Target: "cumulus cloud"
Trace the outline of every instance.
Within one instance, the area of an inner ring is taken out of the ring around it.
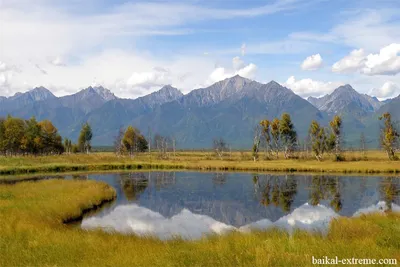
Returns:
[[[14,76],[17,72],[18,71],[16,68],[5,63],[0,61],[0,95],[10,96],[12,93],[10,90],[10,86]]]
[[[343,58],[337,62],[333,64],[332,69],[333,72],[342,73],[348,73],[358,71],[365,65],[366,58],[365,57],[365,53],[363,49],[357,49],[359,50],[354,50],[348,55]]]
[[[314,55],[312,55],[306,58],[301,65],[301,69],[304,70],[316,70],[321,68],[322,66],[323,60],[319,53]]]
[[[232,61],[232,67],[233,69],[221,67],[216,67],[212,73],[209,76],[208,80],[206,81],[206,85],[210,85],[211,84],[225,79],[236,75],[239,75],[245,78],[252,79],[254,79],[257,71],[257,67],[255,64],[251,63],[247,65],[239,58],[241,57],[235,57]]]
[[[161,86],[166,84],[171,83],[171,75],[169,70],[159,67],[155,67],[152,71],[146,72],[135,72],[128,78],[127,83],[128,86],[135,86],[142,87],[148,89],[154,86]]]
[[[378,54],[372,54],[366,55],[363,49],[353,50],[350,54],[334,64],[331,71],[341,73],[359,72],[363,74],[371,76],[376,75],[395,75],[400,73],[400,56],[398,55],[400,52],[400,44],[394,43],[389,45],[382,48]]]
[[[396,84],[390,81],[387,82],[386,82],[379,88],[375,88],[371,90],[370,94],[377,97],[377,98],[382,99],[391,98],[400,95],[400,87]]]
[[[237,56],[232,59],[233,69],[235,70],[239,70],[245,66],[245,65],[244,61],[239,57]]]
[[[366,59],[365,66],[362,70],[362,73],[369,75],[395,75],[400,73],[400,56],[398,55],[400,52],[400,44],[396,43],[393,43],[381,49],[379,54],[372,54],[368,55]]]
[[[326,94],[331,92],[338,87],[344,84],[345,83],[339,82],[328,82],[316,81],[308,78],[306,79],[296,80],[294,76],[292,76],[288,78],[288,79],[283,85],[289,88],[294,92],[299,95],[303,97],[315,96],[318,97]]]

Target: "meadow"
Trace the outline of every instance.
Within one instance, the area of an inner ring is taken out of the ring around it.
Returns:
[[[10,175],[36,173],[57,172],[92,171],[123,170],[154,169],[177,169],[219,171],[246,171],[269,172],[303,172],[326,173],[378,173],[393,174],[400,173],[400,161],[389,161],[383,151],[349,152],[344,152],[344,161],[338,162],[333,160],[333,156],[327,155],[323,161],[318,161],[309,153],[299,153],[296,159],[265,159],[261,152],[259,160],[253,162],[251,152],[245,151],[237,151],[230,153],[226,153],[222,159],[218,157],[211,151],[179,151],[175,153],[169,152],[163,159],[157,152],[147,153],[137,153],[133,158],[128,156],[117,156],[111,152],[97,152],[89,154],[69,154],[49,156],[24,156],[6,157],[0,156],[0,175]]]
[[[0,184],[0,266],[294,266],[311,266],[312,256],[319,259],[324,256],[346,258],[393,258],[400,262],[400,214],[390,213],[363,215],[356,218],[340,218],[332,221],[327,235],[297,231],[292,234],[276,229],[246,233],[233,232],[220,236],[206,236],[199,240],[191,241],[177,238],[165,242],[154,237],[142,237],[98,230],[87,231],[65,223],[82,219],[83,214],[113,200],[116,196],[115,189],[104,183],[90,180],[86,181],[55,179],[51,180],[18,182],[14,184]],[[32,156],[0,157],[0,173],[5,174],[0,179],[10,179],[17,174],[26,174],[19,176],[22,181],[34,172],[106,171],[128,169],[187,169],[200,170],[326,172],[367,173],[400,173],[400,162],[388,161],[382,151],[369,151],[364,155],[358,152],[345,152],[346,161],[336,162],[328,156],[320,163],[309,155],[290,160],[278,159],[253,161],[250,152],[237,152],[227,153],[222,160],[209,151],[178,152],[168,154],[168,159],[160,159],[157,153],[142,153],[133,158],[126,156],[118,157],[110,152],[33,157]]]
[[[337,256],[344,258],[393,258],[400,262],[400,214],[374,214],[351,219],[341,218],[333,221],[326,236],[298,231],[291,235],[279,230],[258,231],[244,234],[235,232],[221,236],[210,236],[194,241],[178,239],[163,241],[153,237],[140,237],[115,233],[107,233],[99,230],[87,231],[63,224],[63,222],[80,217],[83,211],[115,198],[115,192],[109,185],[100,182],[88,181],[47,180],[36,182],[24,182],[13,185],[0,185],[0,266],[310,266],[312,257]]]

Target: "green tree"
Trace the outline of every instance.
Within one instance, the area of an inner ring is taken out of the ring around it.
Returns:
[[[379,119],[384,121],[384,128],[382,129],[381,136],[381,145],[382,147],[386,152],[390,160],[396,160],[397,158],[395,154],[395,149],[396,145],[398,142],[399,136],[400,136],[391,120],[391,114],[389,113],[384,113]]]
[[[26,129],[24,137],[24,141],[25,145],[24,144],[25,148],[24,150],[28,153],[35,154],[39,153],[41,149],[41,145],[38,139],[39,138],[40,138],[41,133],[41,129],[35,117],[33,117],[27,121],[26,122]]]
[[[139,134],[137,142],[137,151],[140,152],[144,152],[148,150],[148,142],[145,137],[141,134]]]
[[[62,144],[62,139],[58,132],[57,128],[53,125],[51,121],[48,120],[44,120],[38,123],[41,131],[41,139],[42,145],[41,143],[43,153],[48,154],[57,153],[55,154],[61,153],[65,149],[64,148]]]
[[[79,146],[76,144],[72,144],[71,152],[74,154],[78,153],[79,151]]]
[[[332,131],[332,135],[331,139],[333,144],[333,148],[335,156],[335,160],[337,161],[341,160],[341,140],[342,124],[342,120],[340,116],[335,115],[333,119],[330,122],[330,126]]]
[[[270,127],[271,123],[270,121],[265,119],[265,120],[260,121],[262,142],[264,149],[265,157],[269,157],[270,149],[271,138]]]
[[[85,152],[86,152],[88,155],[91,149],[91,142],[93,134],[92,131],[91,126],[86,121],[86,123],[82,125],[82,126],[78,140],[78,145],[80,149],[80,151]]]
[[[132,126],[128,126],[124,134],[122,141],[126,150],[128,151],[131,157],[133,157],[135,149],[137,145],[137,143],[138,137],[136,132]]]
[[[277,158],[279,157],[280,145],[280,122],[278,118],[276,118],[272,121],[271,126],[271,137],[273,149]]]
[[[21,150],[21,142],[24,136],[25,130],[25,122],[21,119],[8,116],[6,120],[4,122],[4,147],[7,153],[14,155],[20,152]]]
[[[327,149],[327,136],[324,128],[320,126],[318,122],[314,120],[313,119],[310,126],[309,131],[311,142],[312,151],[314,152],[315,156],[319,162],[323,157],[323,155]]]
[[[253,141],[252,152],[253,160],[256,161],[257,161],[259,156],[258,155],[260,143],[261,133],[261,129],[259,125],[256,125],[255,129],[254,127],[254,136]]]
[[[279,130],[282,143],[284,150],[284,155],[286,159],[291,157],[292,154],[297,144],[297,134],[292,123],[290,115],[287,113],[283,113],[280,122]]]
[[[5,140],[4,142],[5,138],[5,120],[4,118],[0,118],[0,154],[5,154]]]

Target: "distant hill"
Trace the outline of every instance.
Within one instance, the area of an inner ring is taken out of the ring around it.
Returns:
[[[360,133],[364,133],[371,147],[377,147],[379,132],[379,114],[389,110],[395,119],[400,119],[400,97],[381,103],[377,98],[359,93],[349,85],[340,86],[331,93],[320,98],[309,97],[308,101],[297,95],[291,90],[274,81],[264,84],[235,75],[236,76],[220,81],[208,87],[196,89],[185,95],[177,89],[167,84],[159,90],[148,95],[134,99],[120,99],[107,89],[102,87],[89,87],[71,95],[56,98],[47,88],[39,87],[25,93],[18,93],[11,97],[0,97],[0,116],[12,115],[27,118],[34,116],[39,120],[50,119],[59,130],[62,136],[76,140],[82,124],[88,121],[92,126],[94,134],[93,145],[102,146],[111,146],[120,127],[125,127],[131,124],[138,128],[147,136],[150,130],[153,135],[157,133],[174,137],[179,148],[209,148],[214,138],[222,137],[234,148],[250,148],[252,140],[253,129],[260,119],[272,119],[286,112],[290,113],[301,141],[306,138],[311,120],[316,120],[326,126],[334,113],[343,116],[346,144],[358,146]]]

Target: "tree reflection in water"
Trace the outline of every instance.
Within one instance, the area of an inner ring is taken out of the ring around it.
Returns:
[[[313,176],[311,180],[309,203],[314,206],[319,204],[323,200],[330,200],[330,205],[337,213],[342,209],[342,205],[341,186],[339,181],[339,177],[314,176]]]
[[[138,199],[140,195],[141,194],[145,191],[149,184],[149,180],[145,173],[129,173],[125,174],[125,173],[120,175],[120,182],[125,196],[128,201],[134,201]]]
[[[154,182],[157,190],[158,189],[163,188],[167,186],[174,185],[176,182],[176,173],[174,172],[148,172],[149,180],[153,180],[154,178]]]
[[[388,211],[392,211],[392,205],[400,195],[400,183],[398,178],[396,177],[385,177],[382,181],[380,187],[380,192],[383,197],[383,199],[387,205]]]
[[[284,179],[278,179],[278,177],[272,177],[268,175],[265,178],[264,183],[261,187],[259,178],[256,174],[253,177],[253,182],[255,186],[263,188],[261,192],[260,203],[265,206],[269,206],[271,204],[281,208],[284,212],[288,212],[291,210],[291,206],[297,193],[297,183],[296,179],[292,176],[287,175]]]

